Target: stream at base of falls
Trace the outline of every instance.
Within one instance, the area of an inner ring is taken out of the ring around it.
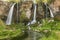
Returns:
[[[41,33],[29,30],[28,33],[27,39],[26,37],[24,40],[37,40],[42,37],[42,34]]]

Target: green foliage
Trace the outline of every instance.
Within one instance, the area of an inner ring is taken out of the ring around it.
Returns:
[[[21,37],[24,33],[22,32],[24,31],[24,27],[22,23],[17,24],[13,24],[9,26],[6,26],[2,20],[0,20],[0,38],[1,40],[4,39],[12,38],[16,37],[20,35]]]
[[[21,34],[22,34],[22,33],[20,29],[16,29],[18,30],[4,30],[0,31],[0,39],[3,39],[15,37]]]
[[[22,11],[20,18],[20,20],[21,22],[26,19],[26,17],[25,13],[26,15],[25,11]]]
[[[42,24],[38,25],[40,24],[33,24],[36,26],[31,26],[31,29],[34,31],[38,31],[39,32],[43,30],[60,30],[60,21],[57,21],[49,22],[47,18],[47,20],[45,19],[43,19],[42,22]]]
[[[60,35],[57,33],[60,33],[59,29],[58,31],[54,30],[52,30],[50,35],[47,37],[45,36],[39,39],[40,40],[60,40]],[[48,33],[47,32],[47,34],[48,34]]]
[[[60,21],[48,22],[49,20],[48,19],[42,19],[42,25],[40,25],[36,23],[37,24],[31,25],[31,29],[32,31],[36,31],[39,32],[39,33],[42,32],[44,36],[42,38],[40,38],[40,40],[59,40],[60,37],[60,35],[58,35],[58,33],[56,34],[56,32],[59,32],[59,31],[55,31],[60,29]],[[9,26],[6,26],[5,24],[2,24],[2,22],[0,23],[1,24],[1,27],[0,26],[1,30],[0,30],[0,39],[4,39],[7,38],[8,39],[8,38],[13,38],[18,36],[22,36],[23,35],[23,31],[25,31],[28,28],[23,23],[18,23],[18,24],[12,23],[12,25]],[[49,32],[44,32],[44,30],[50,31]],[[46,36],[48,36],[47,38]],[[4,26],[3,26],[4,25]],[[3,28],[2,27],[3,27]],[[8,28],[7,27],[8,27]],[[6,29],[7,28],[7,29]],[[52,31],[52,32],[51,32]]]
[[[6,28],[6,26],[4,22],[0,19],[0,30],[2,30]]]
[[[55,1],[56,0],[37,0],[37,3],[45,3],[49,4]]]

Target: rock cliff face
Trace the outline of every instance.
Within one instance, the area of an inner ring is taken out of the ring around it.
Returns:
[[[52,5],[50,5],[53,10],[54,14],[55,12],[59,12],[60,4],[60,0],[55,0],[55,1],[50,4]]]
[[[60,18],[60,0],[56,0],[52,3],[51,4],[50,6],[53,10],[53,12],[55,16],[55,20],[56,19],[60,20],[59,16]]]
[[[18,16],[23,19],[21,19],[22,21],[26,19],[27,20],[28,19],[29,20],[31,18],[31,14],[32,14],[31,9],[32,9],[32,1],[25,1],[26,2],[18,3],[18,9],[17,9],[17,4],[15,5],[15,7],[14,7],[14,13],[13,13],[14,15],[13,15],[13,20],[15,20],[16,21],[17,18],[17,13],[18,13]],[[0,1],[0,17],[1,19],[6,19],[10,9],[13,3],[14,2]],[[17,11],[19,11],[17,12]],[[20,16],[19,15],[20,15]],[[6,18],[5,17],[6,17]]]
[[[20,20],[21,22],[25,22],[26,20],[26,22],[30,21],[32,17],[30,16],[33,14],[32,9],[33,11],[32,6],[33,2],[31,1],[24,1],[26,2],[22,2],[20,6],[19,4],[20,10],[19,8],[20,16]]]
[[[2,19],[7,16],[8,13],[12,3],[11,2],[3,1],[0,0],[0,18],[2,18]]]
[[[26,19],[31,20],[33,17],[33,10],[34,6],[33,8],[33,2],[31,1],[24,1],[26,2],[19,3],[18,8],[18,13],[20,18],[23,18],[19,20],[23,20],[21,21],[26,20],[28,20]],[[2,1],[0,0],[0,18],[5,19],[3,18],[7,17],[9,10],[10,9],[12,4],[14,4],[12,2]],[[56,0],[50,4],[50,6],[52,9],[55,17],[58,18],[58,15],[60,15],[60,0]],[[39,2],[37,5],[37,19],[41,20],[39,19],[42,18],[44,17],[44,12],[42,6],[41,2],[40,4]],[[16,16],[17,12],[17,5],[15,5],[14,12],[14,17],[16,20],[17,14]]]
[[[27,18],[29,19],[31,16],[30,17],[31,13],[32,3],[33,5],[32,1],[27,1],[23,3],[22,4],[20,7],[21,8],[20,11],[25,11],[27,13],[25,13]]]

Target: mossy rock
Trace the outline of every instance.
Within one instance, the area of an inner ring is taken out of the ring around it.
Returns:
[[[26,12],[23,11],[20,16],[20,22],[28,21],[28,18],[26,16]]]
[[[54,18],[55,20],[59,20],[60,22],[60,14],[57,14]]]
[[[17,30],[4,30],[0,31],[0,38],[1,40],[4,39],[13,38],[18,36],[22,36],[23,34],[23,32],[19,29],[15,29]]]

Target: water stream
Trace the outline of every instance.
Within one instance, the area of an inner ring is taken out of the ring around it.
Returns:
[[[36,33],[31,31],[31,29],[29,25],[37,23],[36,22],[36,14],[37,6],[35,1],[33,1],[34,3],[34,11],[33,20],[27,24],[28,26],[28,30],[29,40],[36,40]]]
[[[48,8],[50,12],[50,17],[53,18],[54,17],[53,13],[51,9],[47,4],[48,3],[44,3],[44,4],[46,7],[46,15],[45,15],[47,19],[48,14],[47,16]]]
[[[34,12],[33,21],[30,23],[32,24],[36,23],[36,11],[37,7],[35,3],[34,6]]]
[[[14,7],[16,3],[14,3],[11,7],[8,14],[6,22],[6,25],[11,25],[12,19],[12,18]]]
[[[34,11],[33,20],[32,21],[28,23],[28,25],[33,24],[37,23],[36,22],[36,12],[37,6],[38,5],[34,4]]]
[[[54,18],[54,16],[52,11],[49,6],[50,13],[50,17],[53,18]]]

